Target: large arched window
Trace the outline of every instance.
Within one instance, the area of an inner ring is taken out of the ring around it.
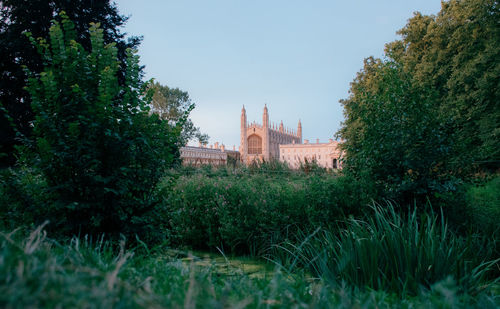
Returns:
[[[248,154],[262,154],[262,140],[259,136],[255,135],[251,135],[248,139]]]

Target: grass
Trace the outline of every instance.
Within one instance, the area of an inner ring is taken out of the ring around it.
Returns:
[[[313,275],[336,284],[342,282],[361,288],[365,287],[397,293],[402,296],[418,294],[422,287],[429,288],[435,284],[444,280],[456,280],[458,291],[477,295],[483,290],[494,287],[500,279],[492,277],[499,264],[500,259],[479,255],[478,247],[489,245],[470,235],[465,238],[450,231],[444,219],[431,211],[418,214],[416,209],[405,215],[398,214],[390,203],[383,206],[373,205],[373,214],[364,219],[351,219],[346,228],[337,233],[330,230],[318,230],[305,238],[301,244],[287,243],[279,247],[286,253],[278,263],[286,265],[292,272],[297,265],[305,266]]]
[[[315,280],[298,272],[294,274],[283,273],[278,268],[267,276],[250,277],[229,261],[225,271],[210,263],[197,264],[192,260],[187,262],[166,253],[170,251],[160,247],[153,250],[142,248],[125,250],[125,241],[118,248],[102,239],[74,238],[64,244],[48,238],[41,225],[24,238],[20,230],[0,234],[0,308],[52,308],[56,307],[99,308],[298,308],[360,308],[389,307],[424,308],[432,307],[451,308],[470,307],[493,308],[500,306],[498,298],[485,290],[473,296],[460,292],[459,284],[449,277],[432,285],[427,289],[421,289],[415,296],[401,298],[397,294],[361,288],[344,284],[333,284],[321,279]]]
[[[158,217],[166,226],[168,244],[173,246],[221,248],[225,252],[258,256],[264,253],[276,264],[261,264],[253,259],[228,257],[212,253],[207,256],[196,252],[189,256],[164,245],[149,249],[141,240],[125,242],[108,241],[101,237],[86,237],[56,240],[48,237],[43,224],[29,233],[23,229],[12,230],[12,225],[29,224],[31,213],[11,206],[24,191],[1,197],[4,213],[0,235],[0,308],[104,307],[109,308],[324,308],[430,308],[500,308],[499,268],[495,214],[498,209],[498,179],[467,190],[468,211],[473,213],[472,222],[490,232],[480,236],[466,229],[450,230],[442,215],[424,207],[403,213],[390,205],[359,208],[371,194],[369,188],[344,176],[325,173],[264,173],[260,170],[237,172],[227,169],[177,176],[177,182],[164,181],[165,192],[173,190],[164,196],[164,212]],[[27,184],[26,188],[38,191],[31,178],[23,178]],[[35,205],[29,200],[22,201],[31,207],[43,207],[43,199]],[[9,192],[6,182],[2,182],[0,191]]]

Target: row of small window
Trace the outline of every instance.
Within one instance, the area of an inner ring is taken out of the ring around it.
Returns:
[[[305,158],[309,160],[312,159],[316,159],[320,160],[321,159],[321,155],[317,155],[319,156],[317,158],[315,154],[313,157],[312,155],[312,158],[307,157]],[[295,155],[294,154],[293,159],[298,160],[303,159],[299,156],[301,155]],[[288,161],[289,160],[291,159],[289,154],[287,157]],[[285,155],[283,155],[283,160],[285,160]]]
[[[302,150],[304,149],[299,149],[299,152],[310,152],[308,153],[315,152],[327,152],[330,150],[326,148],[324,148],[317,150],[308,149]],[[291,153],[292,151],[292,149],[283,149],[283,152],[286,153]],[[297,151],[297,149],[293,149],[293,152],[296,153]]]
[[[181,156],[186,157],[198,157],[211,158],[215,158],[219,157],[222,158],[225,156],[219,155],[214,155],[203,153],[187,152],[183,152]]]
[[[332,168],[335,169],[339,168],[339,164],[337,159],[333,159],[332,162]],[[295,161],[296,160],[300,160],[300,157],[296,156],[294,156]],[[283,156],[283,160],[286,161],[285,156]],[[288,156],[288,161],[290,161],[290,156]],[[309,160],[312,158],[305,158]],[[321,159],[321,156],[319,156],[319,159]]]

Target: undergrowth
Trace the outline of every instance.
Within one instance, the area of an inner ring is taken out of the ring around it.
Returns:
[[[278,267],[273,274],[263,278],[250,278],[237,268],[222,274],[214,267],[200,267],[192,262],[185,262],[165,254],[164,248],[149,249],[145,247],[126,250],[124,240],[117,249],[102,238],[92,240],[88,238],[74,238],[70,241],[62,243],[49,238],[41,225],[28,235],[21,230],[16,230],[9,233],[0,233],[0,307],[6,308],[154,308],[354,308],[394,307],[414,308],[438,307],[443,308],[494,308],[500,305],[499,299],[486,289],[473,296],[460,292],[460,285],[449,276],[427,288],[422,288],[416,296],[401,298],[396,294],[378,290],[362,289],[346,284],[336,284],[323,280],[316,280],[298,272],[292,275],[281,272]]]
[[[457,289],[461,292],[476,295],[482,291],[496,285],[500,279],[494,275],[498,270],[500,259],[495,259],[494,253],[480,248],[488,248],[493,240],[488,241],[478,235],[459,236],[449,229],[443,217],[431,211],[419,212],[415,209],[406,215],[396,212],[392,204],[372,206],[373,214],[363,219],[349,219],[347,227],[339,232],[320,228],[310,235],[303,235],[303,241],[299,244],[290,242],[277,246],[285,253],[278,257],[280,263],[293,272],[297,266],[306,267],[312,275],[335,283],[344,282],[351,286],[364,287],[397,293],[403,296],[418,294],[422,287],[429,288],[438,282],[451,278],[456,281]]]

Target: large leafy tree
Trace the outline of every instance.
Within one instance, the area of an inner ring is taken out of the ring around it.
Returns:
[[[423,88],[436,90],[438,94],[435,111],[440,117],[441,122],[446,125],[450,139],[453,139],[453,152],[450,157],[456,167],[466,171],[472,167],[472,163],[481,166],[496,168],[500,167],[500,87],[500,3],[496,0],[454,0],[442,3],[441,11],[436,15],[428,16],[417,13],[410,19],[405,27],[398,32],[403,36],[401,40],[388,44],[387,55],[402,65],[406,71],[411,73],[415,84]]]
[[[45,66],[41,73],[29,72],[28,90],[32,99],[32,106],[35,113],[33,139],[26,145],[27,153],[31,153],[31,164],[41,171],[56,201],[41,209],[34,209],[40,219],[51,219],[53,229],[71,234],[76,233],[140,234],[143,238],[150,237],[152,231],[162,231],[154,224],[159,201],[155,188],[166,170],[178,159],[178,144],[182,123],[172,126],[155,115],[148,114],[152,94],[147,92],[148,84],[142,83],[138,58],[131,49],[127,49],[123,79],[123,84],[119,82],[120,62],[117,55],[118,51],[115,43],[105,44],[104,30],[93,24],[90,29],[90,52],[77,42],[78,35],[73,23],[62,13],[62,26],[57,22],[50,28],[48,41],[31,39],[41,54]]]
[[[15,130],[26,136],[31,135],[33,116],[30,96],[24,88],[26,84],[26,76],[23,70],[23,65],[33,72],[41,72],[44,64],[42,59],[34,47],[23,33],[30,32],[35,37],[48,37],[51,22],[58,13],[64,10],[75,25],[75,40],[81,44],[86,50],[90,49],[91,43],[88,28],[91,22],[100,23],[105,43],[116,42],[117,54],[120,60],[119,81],[122,85],[124,81],[124,66],[127,48],[135,47],[140,43],[140,38],[132,37],[128,40],[124,39],[125,34],[118,29],[126,22],[127,18],[119,14],[115,5],[109,0],[96,1],[92,0],[36,0],[30,1],[8,0],[0,0],[0,60],[0,167],[14,163],[13,146],[20,143],[16,138]],[[15,129],[11,128],[14,123]]]
[[[451,1],[443,2],[441,11],[437,15],[425,16],[417,12],[400,32],[403,39],[387,44],[385,60],[368,58],[363,68],[351,85],[349,98],[341,101],[345,109],[345,121],[338,135],[345,139],[346,161],[346,170],[360,177],[365,176],[374,180],[388,197],[404,199],[453,190],[453,178],[467,176],[478,166],[498,168],[500,164],[500,84],[500,45],[499,8],[498,1],[488,0]]]
[[[174,125],[175,125],[181,121],[183,122],[183,128],[181,134],[181,139],[180,141],[183,146],[189,141],[195,139],[201,143],[206,144],[209,138],[207,134],[203,134],[198,127],[195,126],[191,119],[187,118],[186,117],[195,105],[191,100],[188,93],[177,88],[172,88],[156,83],[151,87],[154,91],[152,102],[152,111],[157,114],[163,119]]]
[[[369,179],[375,182],[386,198],[409,200],[438,190],[442,192],[442,186],[449,182],[442,175],[449,149],[446,138],[441,131],[442,127],[435,115],[433,101],[436,95],[432,90],[421,89],[412,84],[411,75],[405,72],[400,64],[392,61],[384,61],[370,57],[366,59],[363,70],[358,73],[356,78],[351,84],[350,97],[340,102],[344,105],[346,119],[339,133],[345,140],[343,146],[346,152],[345,163],[346,171],[360,177]]]

